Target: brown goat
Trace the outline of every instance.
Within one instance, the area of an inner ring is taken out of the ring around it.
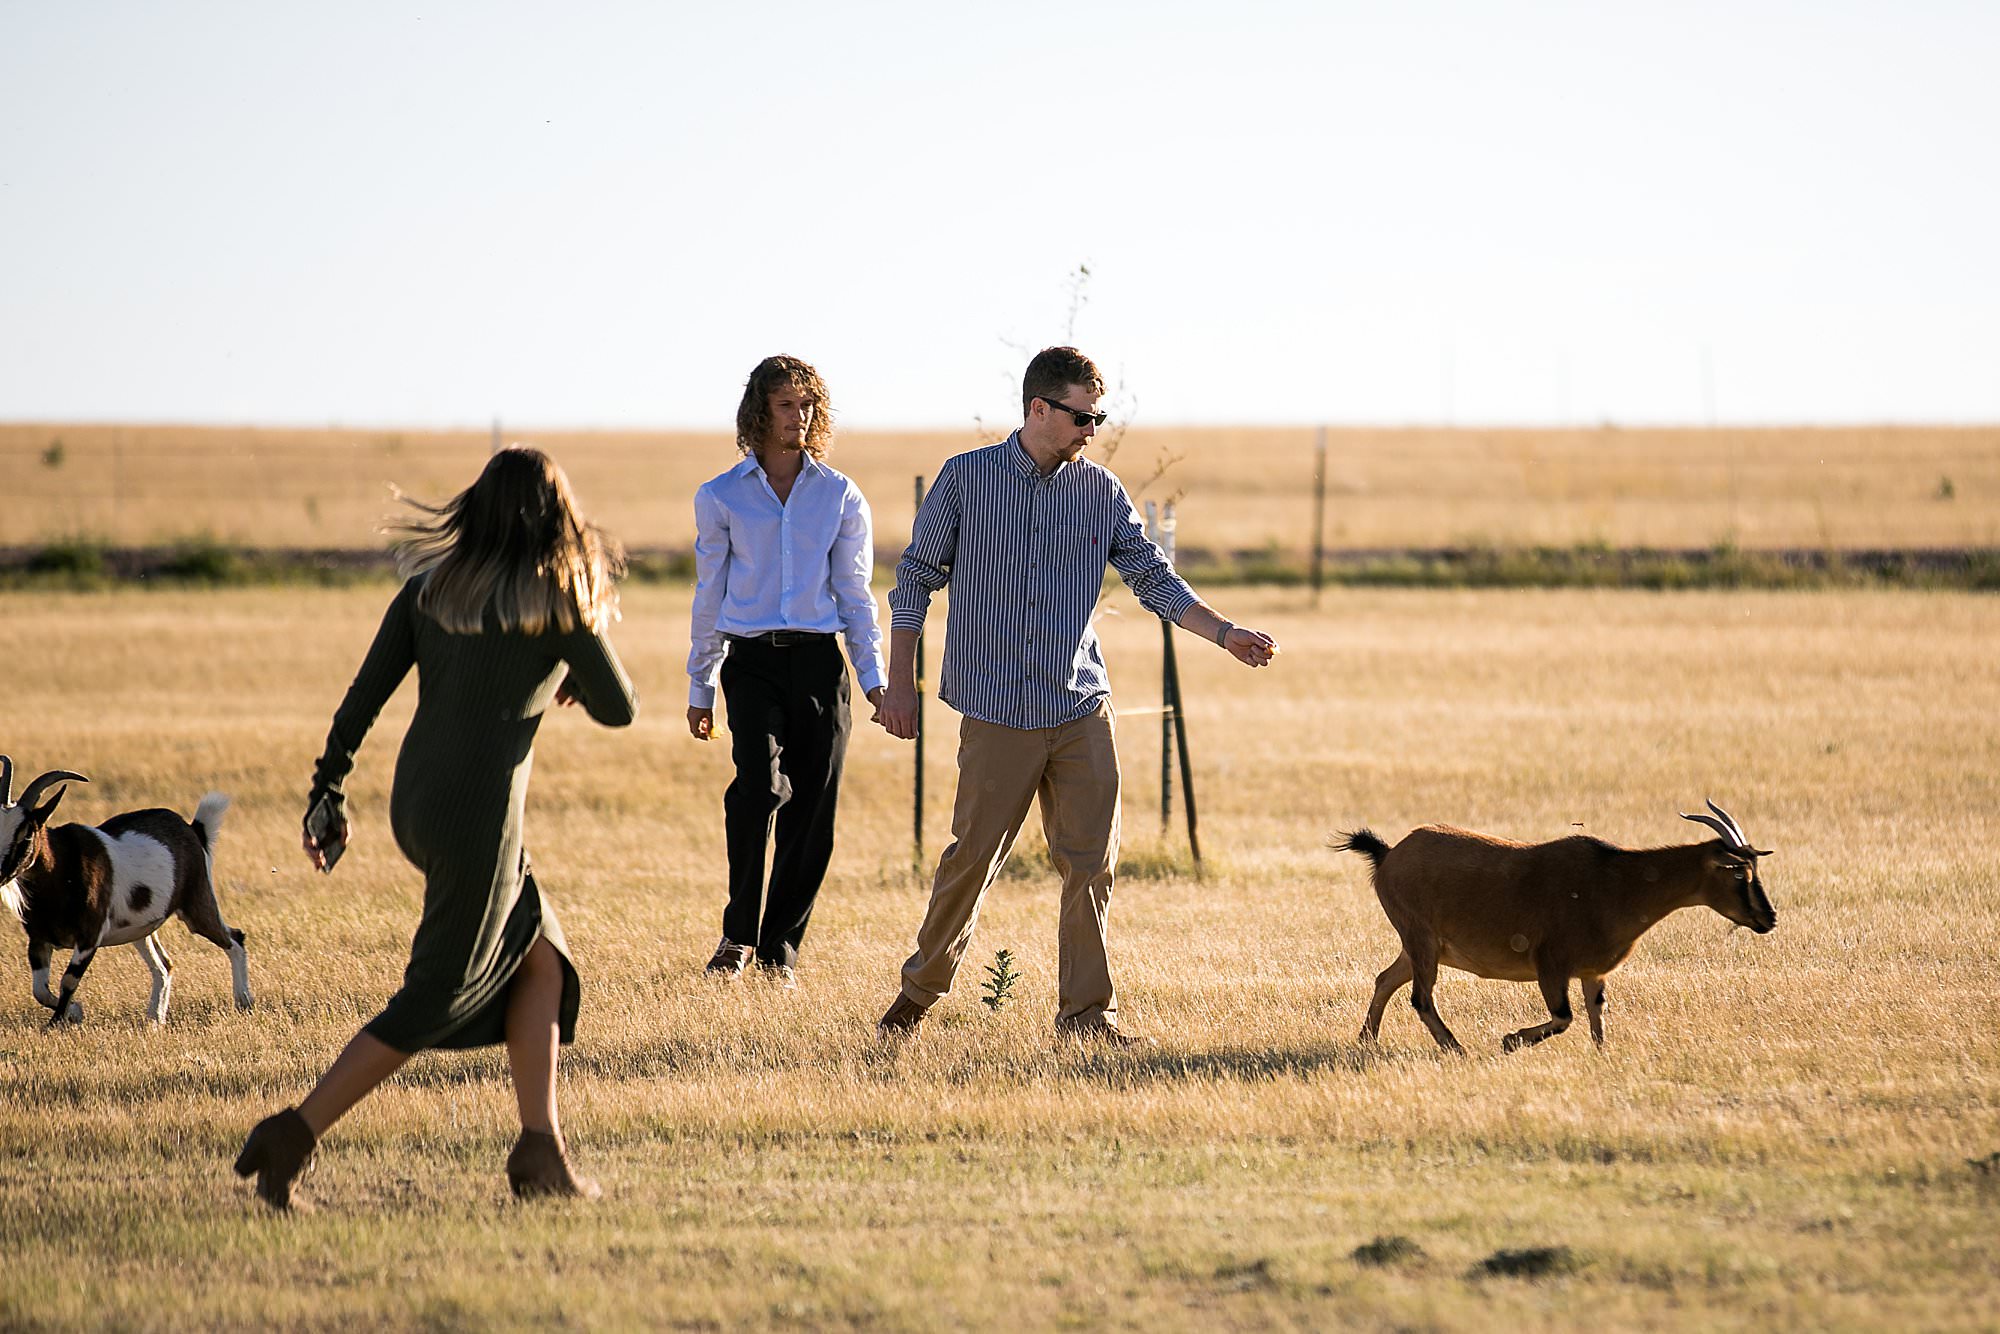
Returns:
[[[1632,851],[1583,835],[1531,846],[1445,826],[1420,827],[1392,848],[1364,827],[1333,845],[1371,858],[1376,894],[1404,946],[1398,958],[1379,975],[1360,1038],[1375,1041],[1387,1002],[1405,983],[1412,986],[1412,1005],[1436,1041],[1448,1051],[1464,1051],[1436,1011],[1432,992],[1440,964],[1492,979],[1538,982],[1552,1019],[1506,1035],[1501,1048],[1509,1052],[1563,1032],[1572,1021],[1568,982],[1580,978],[1593,1040],[1603,1044],[1604,976],[1621,964],[1644,931],[1677,909],[1703,905],[1761,934],[1774,929],[1776,917],[1758,875],[1758,859],[1771,853],[1751,847],[1735,821],[1711,801],[1712,815],[1682,815],[1716,829],[1719,839],[1692,845]]]

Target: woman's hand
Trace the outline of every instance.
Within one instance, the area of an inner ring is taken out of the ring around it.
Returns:
[[[690,733],[697,739],[705,742],[711,739],[713,734],[713,709],[695,706],[690,706],[687,711],[687,716]]]
[[[314,843],[309,833],[302,829],[301,834],[302,846],[309,860],[317,871],[324,871],[326,867],[326,857],[320,846]],[[339,841],[344,844],[348,841],[352,830],[344,816],[339,827]]]

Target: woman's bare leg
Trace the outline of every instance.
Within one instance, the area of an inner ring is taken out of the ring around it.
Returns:
[[[555,1084],[563,974],[560,957],[546,938],[538,938],[519,967],[510,989],[505,1025],[506,1045],[523,1130],[559,1136]]]
[[[391,1047],[363,1031],[357,1033],[298,1107],[299,1113],[318,1139],[355,1104],[399,1069],[409,1058],[409,1054]]]

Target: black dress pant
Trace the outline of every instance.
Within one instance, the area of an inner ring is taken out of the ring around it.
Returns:
[[[779,648],[762,639],[732,639],[719,678],[726,707],[736,776],[723,796],[730,885],[721,934],[737,944],[754,944],[759,963],[794,965],[832,851],[838,788],[851,725],[849,673],[835,636],[824,634]],[[776,833],[767,896],[764,875],[766,847]]]

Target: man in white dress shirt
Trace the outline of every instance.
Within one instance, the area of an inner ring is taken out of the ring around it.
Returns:
[[[843,636],[865,696],[878,707],[887,681],[870,581],[873,561],[871,512],[857,485],[822,461],[832,439],[831,403],[817,370],[795,357],[775,356],[760,362],[747,381],[737,416],[737,445],[746,458],[699,488],[695,498],[697,583],[691,626],[689,728],[695,739],[711,739],[718,679],[727,707],[736,775],[723,796],[729,872],[722,938],[706,970],[736,978],[754,959],[766,976],[791,988],[801,943],[832,851],[838,789],[850,727],[849,682],[836,635]],[[766,894],[765,849],[774,845]]]

